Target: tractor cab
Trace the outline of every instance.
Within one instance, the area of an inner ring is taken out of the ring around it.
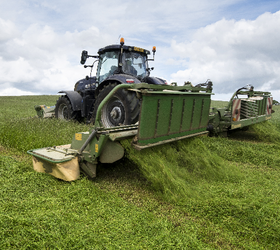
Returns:
[[[143,81],[149,74],[150,69],[148,66],[148,61],[153,59],[148,59],[148,55],[150,54],[150,51],[141,48],[130,46],[124,45],[124,39],[122,38],[119,45],[110,45],[103,48],[99,49],[98,56],[92,56],[88,55],[86,51],[82,51],[82,57],[81,62],[83,65],[88,57],[94,57],[99,59],[97,68],[96,81],[97,85],[101,83],[108,78],[113,75],[122,74],[126,75],[131,76],[138,79],[139,81]],[[153,56],[155,53],[157,48],[153,47]]]
[[[103,81],[110,76],[114,74],[124,74],[131,75],[141,80],[148,75],[148,71],[147,58],[146,54],[125,50],[121,53],[120,49],[113,51],[102,51],[99,57],[99,62],[97,72],[97,78],[99,83]]]

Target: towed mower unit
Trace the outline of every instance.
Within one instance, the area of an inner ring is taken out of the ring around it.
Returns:
[[[212,108],[209,115],[209,122],[208,129],[212,135],[227,136],[227,132],[230,130],[245,128],[251,125],[265,121],[271,119],[271,114],[273,113],[272,106],[273,99],[270,92],[255,91],[253,86],[239,88],[233,95],[229,102],[227,107],[223,108]]]
[[[37,116],[40,118],[51,118],[55,116],[55,106],[38,105],[37,105],[34,107],[37,113]]]
[[[78,179],[80,174],[80,170],[92,178],[96,176],[96,168],[98,162],[105,163],[112,163],[120,159],[124,156],[124,150],[119,141],[124,139],[131,138],[131,144],[138,150],[195,136],[208,134],[207,127],[208,123],[211,98],[211,88],[207,87],[193,87],[190,85],[183,86],[151,85],[145,83],[139,84],[123,84],[116,86],[100,104],[97,111],[95,123],[91,132],[81,132],[74,135],[71,145],[67,145],[31,150],[27,152],[33,156],[33,166],[36,171],[48,173],[63,180],[70,181]],[[121,125],[116,127],[104,128],[101,121],[101,115],[102,109],[110,99],[120,89],[125,89],[129,92],[135,92],[141,101],[139,120],[136,124],[130,125]]]

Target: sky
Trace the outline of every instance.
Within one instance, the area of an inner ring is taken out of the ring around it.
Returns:
[[[166,79],[168,83],[175,82],[182,86],[186,80],[195,84],[206,82],[209,78],[213,83],[214,100],[228,100],[236,90],[249,84],[253,86],[258,90],[271,92],[274,99],[280,102],[280,0],[274,0],[171,0],[93,0],[89,1],[81,0],[0,0],[0,96],[39,95],[57,94],[61,90],[73,90],[75,83],[79,80],[90,74],[89,68],[85,69],[80,63],[81,50],[86,50],[92,55],[97,55],[98,49],[111,44],[119,44],[120,37],[125,38],[125,44],[144,48],[151,51],[153,46],[157,47],[155,60],[148,63],[154,68],[150,75]],[[93,75],[97,72],[94,68]]]

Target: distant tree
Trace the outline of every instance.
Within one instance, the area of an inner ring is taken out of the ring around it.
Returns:
[[[273,100],[273,105],[279,105],[279,102],[275,100]]]

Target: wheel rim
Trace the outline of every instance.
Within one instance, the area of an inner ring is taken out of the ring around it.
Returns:
[[[117,98],[116,97],[112,97],[103,108],[101,114],[101,118],[102,122],[105,127],[111,127],[118,126],[125,123],[125,111],[123,103]]]
[[[58,117],[59,119],[63,119],[68,120],[69,118],[68,112],[69,114],[68,108],[66,104],[62,104],[59,106],[58,113]]]

